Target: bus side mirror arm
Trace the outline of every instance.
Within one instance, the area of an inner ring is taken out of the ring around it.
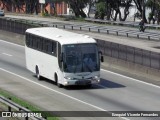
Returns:
[[[101,62],[104,62],[104,58],[101,51],[99,51],[100,58]]]

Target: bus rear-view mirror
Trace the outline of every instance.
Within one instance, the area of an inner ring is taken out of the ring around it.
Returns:
[[[100,58],[101,62],[104,62],[104,58],[101,51],[99,51]]]
[[[104,58],[105,57],[101,56],[101,62],[104,62]]]

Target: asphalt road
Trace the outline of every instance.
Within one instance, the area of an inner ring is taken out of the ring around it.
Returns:
[[[160,87],[150,84],[131,78],[115,73],[105,70],[101,69],[101,80],[100,84],[94,85],[89,89],[77,87],[64,88],[60,89],[52,82],[46,79],[39,81],[35,78],[34,74],[28,71],[25,67],[25,54],[24,47],[22,46],[6,42],[0,40],[0,88],[8,91],[19,97],[28,101],[36,105],[45,110],[50,111],[160,111],[160,92],[159,94]],[[130,118],[128,119],[138,119],[136,120],[142,119],[146,120],[147,119],[160,119],[158,118]],[[81,119],[98,119],[90,117],[88,118],[78,118]],[[100,119],[106,119],[105,117]],[[126,117],[121,119],[127,119]],[[119,119],[117,118],[111,118],[114,119]],[[71,119],[70,117],[66,119]]]

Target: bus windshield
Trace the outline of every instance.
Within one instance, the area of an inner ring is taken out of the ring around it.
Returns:
[[[64,45],[62,50],[63,52],[63,66],[64,72],[73,73],[86,72],[90,72],[99,71],[100,69],[99,58],[98,53],[98,49],[96,44],[95,43],[91,43],[89,44],[76,44]]]

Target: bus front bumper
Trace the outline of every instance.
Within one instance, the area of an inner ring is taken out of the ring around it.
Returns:
[[[100,82],[100,79],[81,79],[77,80],[65,80],[64,85],[64,86],[73,85],[85,85],[83,86],[91,84],[96,84]]]

